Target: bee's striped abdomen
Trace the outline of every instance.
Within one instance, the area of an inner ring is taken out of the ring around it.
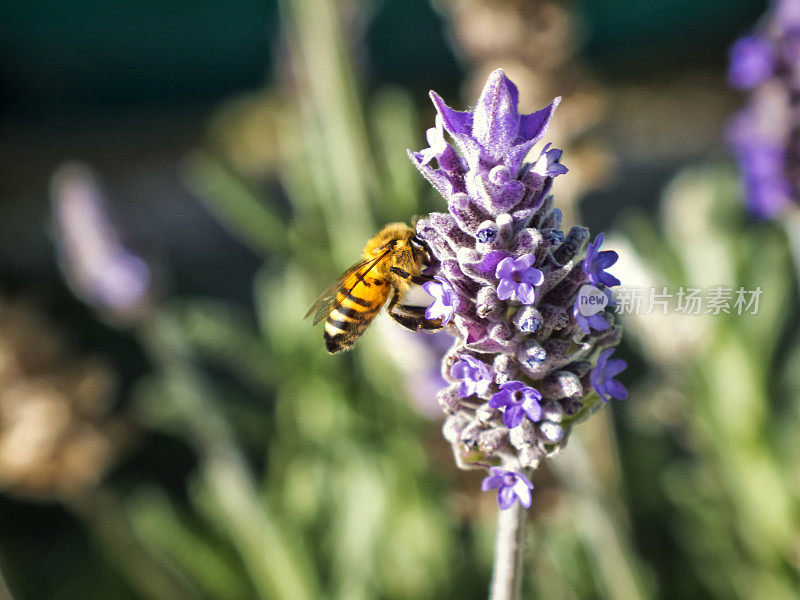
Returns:
[[[367,277],[362,280],[357,272],[351,275],[352,281],[344,287],[345,292],[339,292],[337,299],[338,306],[328,315],[324,329],[324,341],[327,349],[331,354],[349,349],[354,344],[374,318],[388,297],[390,289],[388,282]]]

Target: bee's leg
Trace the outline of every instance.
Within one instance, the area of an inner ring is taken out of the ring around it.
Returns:
[[[391,272],[412,283],[417,285],[421,285],[427,282],[435,280],[430,276],[423,275],[413,276],[406,271],[396,266],[393,266],[389,268]]]
[[[412,331],[425,330],[429,331],[442,329],[441,319],[429,319],[424,316],[426,307],[405,305],[397,305],[399,298],[399,294],[395,293],[392,298],[387,309],[390,316],[400,325]]]
[[[387,307],[387,311],[390,317],[402,326],[412,331],[418,331],[419,329],[418,319],[396,312],[397,305],[399,298],[398,294],[395,290]]]

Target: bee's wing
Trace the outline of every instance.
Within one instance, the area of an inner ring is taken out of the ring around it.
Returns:
[[[341,291],[345,297],[360,282],[361,282],[374,266],[384,259],[390,250],[387,249],[379,256],[373,259],[360,261],[341,274],[320,296],[316,302],[312,305],[304,317],[307,318],[313,313],[313,325],[317,324],[325,318],[340,305],[340,302],[336,299]],[[354,273],[361,271],[360,275],[348,290],[346,286],[347,279]]]

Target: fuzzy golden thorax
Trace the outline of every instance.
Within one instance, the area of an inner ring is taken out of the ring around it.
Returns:
[[[387,248],[391,248],[390,254],[375,267],[375,275],[391,282],[392,286],[401,291],[405,291],[410,285],[406,279],[398,276],[390,271],[390,267],[396,267],[413,276],[418,276],[422,272],[424,257],[424,251],[410,240],[416,236],[414,230],[405,223],[392,223],[386,226],[368,241],[362,252],[365,259],[369,260],[374,259],[386,252]]]

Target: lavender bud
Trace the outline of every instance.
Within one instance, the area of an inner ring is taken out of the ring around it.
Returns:
[[[497,238],[498,230],[496,224],[492,221],[486,221],[480,225],[476,235],[477,241],[483,244],[491,244]]]
[[[480,451],[487,455],[496,453],[508,444],[508,430],[501,427],[496,428],[481,432],[478,436],[478,440],[477,444]]]
[[[522,448],[518,450],[518,458],[520,465],[524,468],[536,469],[539,465],[543,454],[539,449],[534,446],[527,446],[529,447]]]
[[[546,444],[555,444],[561,441],[564,437],[564,429],[559,424],[548,422],[544,422],[539,425],[538,432],[538,438]]]
[[[454,414],[461,406],[461,399],[458,393],[458,387],[452,385],[444,388],[438,392],[437,397],[438,402],[443,411],[447,414]]]
[[[517,359],[533,379],[538,379],[546,373],[544,366],[547,356],[546,350],[533,339],[528,339],[520,345],[516,355]]]
[[[493,364],[493,369],[495,373],[495,382],[500,386],[509,381],[516,379],[516,364],[512,357],[506,354],[496,354]]]
[[[464,412],[458,412],[448,417],[443,425],[442,432],[445,439],[452,444],[456,443],[459,440],[464,429],[470,422],[469,416]]]
[[[561,403],[554,401],[548,401],[543,404],[542,409],[542,420],[551,422],[560,423],[563,419],[565,411]]]
[[[536,441],[536,429],[533,423],[525,418],[518,427],[511,429],[509,433],[509,439],[511,444],[516,448],[520,448],[533,445]]]
[[[561,244],[565,241],[565,236],[563,231],[559,230],[552,230],[552,229],[546,232],[545,237],[551,246],[557,246]]]
[[[478,407],[475,411],[475,417],[479,422],[484,424],[488,424],[497,419],[501,415],[500,411],[492,407],[488,403],[484,403]]]
[[[532,306],[524,306],[513,315],[512,322],[517,330],[525,334],[529,334],[534,333],[539,330],[543,322],[543,318],[540,312]]]
[[[487,319],[494,319],[499,317],[504,310],[504,303],[497,298],[496,288],[489,286],[484,286],[479,291],[477,295],[476,307],[476,313],[480,318]]]

